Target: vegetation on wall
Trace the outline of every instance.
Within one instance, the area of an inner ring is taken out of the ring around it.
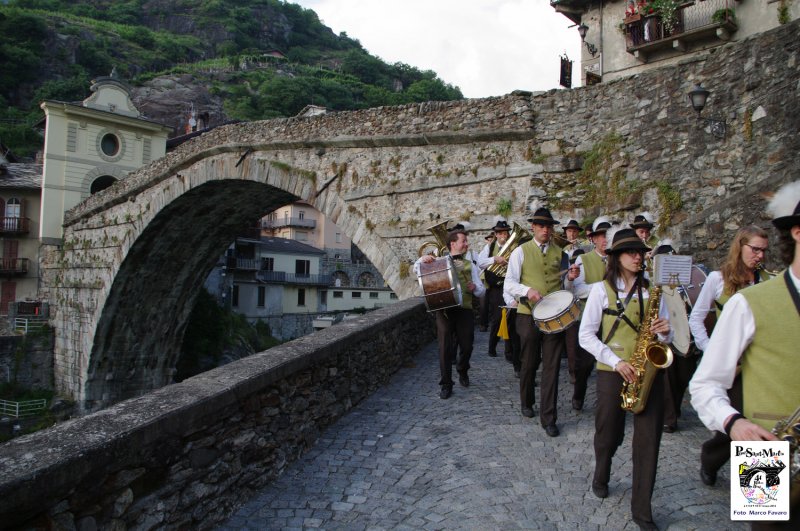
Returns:
[[[583,197],[582,207],[603,207],[607,210],[613,210],[613,206],[621,206],[631,202],[638,194],[640,190],[638,183],[626,179],[626,173],[622,167],[614,167],[614,163],[627,156],[622,153],[623,137],[613,130],[595,144],[590,151],[584,154],[584,164],[577,176],[577,190]]]

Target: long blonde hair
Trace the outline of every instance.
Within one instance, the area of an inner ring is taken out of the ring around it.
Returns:
[[[757,237],[763,238],[768,240],[768,235],[766,231],[759,227],[754,225],[749,225],[739,229],[736,234],[730,248],[726,259],[721,268],[722,276],[724,280],[724,293],[731,296],[743,288],[749,285],[751,276],[751,272],[741,258],[743,246],[749,243],[752,238]]]

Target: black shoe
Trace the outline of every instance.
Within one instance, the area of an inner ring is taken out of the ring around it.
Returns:
[[[638,525],[640,530],[653,530],[658,531],[658,527],[652,520],[646,521],[641,520],[634,518],[634,522]]]
[[[551,424],[547,426],[546,425],[545,430],[548,436],[552,437],[556,437],[560,434],[559,430],[555,424]]]
[[[673,433],[678,430],[677,429],[677,425],[673,425],[665,424],[663,427],[663,432],[668,433]]]
[[[573,398],[572,401],[572,408],[577,411],[579,411],[583,409],[584,401],[585,400]]]
[[[700,476],[701,480],[705,485],[710,486],[714,486],[716,482],[717,478],[717,473],[708,471],[701,465],[700,472]]]
[[[439,395],[441,399],[448,399],[452,394],[452,387],[448,386],[442,386],[441,388],[440,395]]]
[[[595,496],[602,499],[607,498],[609,493],[607,485],[603,485],[592,483],[592,491]]]
[[[488,356],[491,357],[497,357],[497,353],[495,352],[488,352]]]
[[[461,386],[465,387],[469,387],[470,384],[468,374],[466,373],[462,373],[460,374],[459,375],[459,382]]]
[[[521,408],[521,412],[523,416],[529,418],[533,418],[534,416],[534,412],[532,408],[522,406],[524,407]]]

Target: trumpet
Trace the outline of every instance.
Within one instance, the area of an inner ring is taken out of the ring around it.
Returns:
[[[523,243],[532,239],[533,237],[530,233],[516,222],[513,222],[513,226],[512,231],[507,241],[501,248],[497,256],[501,256],[507,260],[516,248]],[[505,277],[508,266],[495,263],[487,267],[485,270],[491,272],[500,277]]]
[[[445,255],[448,250],[448,232],[446,227],[449,222],[449,218],[439,223],[427,228],[435,237],[435,241],[426,241],[419,247],[418,252],[419,257],[432,252],[435,256],[440,257]]]

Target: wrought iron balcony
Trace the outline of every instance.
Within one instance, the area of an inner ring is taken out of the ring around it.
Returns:
[[[284,217],[285,218],[267,219],[261,221],[261,227],[267,229],[287,227],[310,228],[312,229],[316,227],[316,220],[312,219],[295,217],[288,218]]]
[[[0,258],[0,275],[23,275],[27,274],[29,265],[29,258]]]
[[[2,217],[0,220],[0,234],[25,234],[29,232],[30,219],[21,217]]]
[[[666,24],[662,18],[655,14],[636,14],[628,17],[623,21],[622,28],[625,35],[627,51],[643,62],[647,61],[648,55],[656,51],[669,49],[685,51],[690,42],[712,38],[729,41],[732,33],[738,29],[735,18],[735,0],[705,0],[703,1],[690,1],[682,3],[676,12],[676,18],[672,24]]]

